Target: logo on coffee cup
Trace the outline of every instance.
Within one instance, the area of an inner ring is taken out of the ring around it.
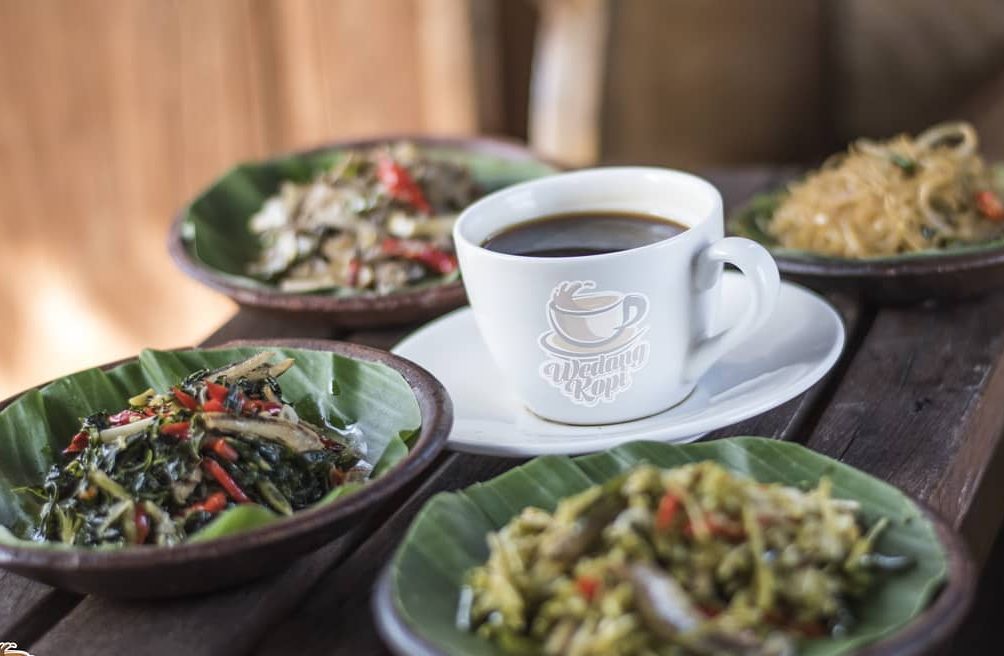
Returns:
[[[31,654],[23,650],[18,649],[17,643],[13,642],[0,642],[0,656],[31,656]]]
[[[645,294],[597,291],[595,281],[567,281],[560,283],[553,289],[546,308],[550,329],[541,335],[539,342],[547,357],[540,367],[539,374],[575,404],[591,407],[601,402],[612,402],[622,392],[630,388],[633,374],[643,368],[648,360],[650,345],[643,337],[649,327],[643,323],[650,305]]]

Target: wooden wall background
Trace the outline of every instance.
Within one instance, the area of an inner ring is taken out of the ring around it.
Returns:
[[[0,136],[0,314],[0,397],[61,373],[134,353],[144,346],[169,347],[194,343],[234,311],[229,302],[180,276],[164,251],[165,233],[173,211],[236,161],[332,139],[388,131],[475,132],[480,106],[463,82],[472,70],[465,46],[470,5],[452,0],[3,0],[0,4]]]
[[[810,161],[858,134],[879,136],[951,117],[974,119],[992,153],[1004,156],[1004,8],[998,0],[674,0],[0,0],[0,396],[78,368],[134,353],[143,346],[168,347],[194,343],[234,311],[227,301],[189,281],[172,267],[163,244],[172,212],[223,171],[241,160],[345,137],[408,131],[451,133],[501,132],[530,139],[559,158],[664,164],[687,168],[769,161]],[[539,52],[571,52],[573,61],[542,67]],[[531,84],[534,70],[558,87],[547,89]],[[589,58],[591,38],[603,49],[599,59]],[[593,96],[575,86],[598,84]],[[602,10],[601,20],[582,15]]]

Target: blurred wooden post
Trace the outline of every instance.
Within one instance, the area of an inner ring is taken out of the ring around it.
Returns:
[[[600,156],[601,137],[600,128],[610,10],[608,0],[539,0],[540,18],[532,73],[528,132],[530,144],[538,153],[568,165],[578,166],[594,164]]]
[[[501,93],[501,72],[496,31],[495,3],[489,0],[422,0],[416,3],[418,40],[418,57],[417,68],[420,81],[423,124],[429,132],[470,134],[498,131],[503,124]]]

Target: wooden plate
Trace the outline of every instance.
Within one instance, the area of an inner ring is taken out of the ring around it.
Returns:
[[[45,550],[0,544],[0,567],[54,586],[82,593],[125,598],[170,597],[204,592],[224,588],[281,570],[295,559],[335,539],[373,513],[401,488],[418,477],[431,463],[444,446],[452,424],[452,404],[443,386],[421,367],[392,354],[364,346],[324,340],[240,340],[217,347],[279,347],[327,351],[353,359],[384,364],[398,372],[414,392],[421,415],[421,430],[408,455],[377,479],[368,482],[364,488],[332,503],[300,511],[291,516],[257,528],[203,542],[185,543],[172,547],[145,547],[104,550],[74,548]],[[105,370],[136,360],[132,358],[101,366]],[[0,402],[0,411],[22,395],[17,395]]]
[[[484,163],[487,170],[496,161],[500,171],[480,176],[477,166],[471,166],[487,191],[557,171],[555,166],[538,157],[518,142],[492,138],[457,138],[408,135],[390,136],[338,142],[260,162],[240,165],[222,177],[179,212],[170,229],[167,248],[179,268],[194,279],[226,295],[241,305],[291,315],[322,319],[331,325],[346,328],[371,328],[412,323],[433,318],[466,303],[466,296],[461,281],[455,281],[383,295],[363,294],[340,296],[323,293],[294,293],[284,292],[243,275],[241,259],[230,254],[214,264],[201,257],[197,248],[199,225],[216,227],[246,244],[251,238],[244,226],[264,198],[275,192],[286,171],[297,171],[302,177],[322,167],[325,156],[345,149],[363,149],[390,142],[408,141],[423,149],[446,151]],[[212,217],[193,220],[193,213],[200,210]]]
[[[1004,289],[1004,244],[997,242],[949,250],[902,255],[893,257],[856,260],[815,255],[810,253],[778,248],[753,224],[750,205],[746,205],[733,213],[728,222],[728,232],[759,241],[771,251],[783,276],[795,282],[823,292],[832,291],[850,294],[878,304],[902,305],[930,300],[950,301],[976,297]]]

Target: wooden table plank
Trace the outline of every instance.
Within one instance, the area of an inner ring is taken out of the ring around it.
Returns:
[[[947,307],[888,308],[880,310],[807,445],[886,480],[933,506],[962,530],[979,558],[985,557],[1004,516],[1004,497],[1000,493],[1000,445],[1004,421],[1004,334],[998,319],[1004,315],[1004,294],[979,301]],[[978,495],[981,487],[991,494]]]
[[[73,593],[58,590],[7,571],[0,570],[0,632],[1,640],[10,640],[22,645],[29,645],[75,606],[79,603],[82,597]]]
[[[87,597],[31,647],[36,654],[74,653],[80,656],[131,656],[140,652],[146,656],[173,656],[177,654],[237,654],[250,652],[268,626],[287,615],[319,576],[347,555],[374,526],[363,525],[305,558],[294,561],[288,569],[278,574],[229,590],[202,596],[156,601],[119,601],[91,596]]]
[[[338,339],[345,333],[333,328],[325,321],[309,318],[292,318],[271,312],[247,308],[241,308],[229,320],[202,342],[200,346],[215,346],[235,339],[278,338],[315,338]]]

